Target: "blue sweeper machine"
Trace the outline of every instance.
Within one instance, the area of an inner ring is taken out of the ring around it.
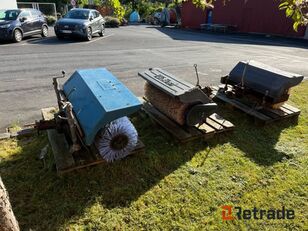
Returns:
[[[91,150],[94,146],[104,160],[110,162],[127,156],[136,146],[138,142],[138,135],[135,128],[127,117],[140,109],[142,105],[136,96],[110,72],[104,68],[98,68],[94,69],[88,69],[78,70],[61,86],[58,81],[59,78],[64,78],[66,73],[62,72],[62,76],[53,78],[53,83],[57,98],[58,105],[58,109],[54,114],[53,120],[42,120],[36,123],[36,129],[41,130],[54,129],[59,133],[64,134],[66,140],[69,145],[69,152],[75,154],[84,150]]]

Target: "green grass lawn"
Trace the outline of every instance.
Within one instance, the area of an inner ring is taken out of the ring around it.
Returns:
[[[58,177],[53,167],[51,151],[45,165],[37,158],[40,151],[48,142],[45,135],[28,139],[0,141],[0,173],[9,192],[13,208],[22,230],[115,230],[308,230],[308,208],[307,204],[308,180],[308,83],[307,81],[292,90],[290,104],[299,107],[302,111],[297,125],[288,120],[264,127],[256,127],[251,119],[238,111],[230,111],[222,107],[219,113],[236,125],[236,130],[231,134],[218,137],[207,142],[199,141],[180,146],[169,134],[145,117],[134,118],[134,122],[146,147],[145,154],[132,156],[112,164],[105,164]],[[283,207],[295,210],[295,220],[243,220],[221,221],[222,205],[240,206],[245,209],[259,208],[266,209]]]

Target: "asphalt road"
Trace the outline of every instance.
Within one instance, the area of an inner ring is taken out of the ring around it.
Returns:
[[[228,73],[239,60],[253,59],[288,71],[302,74],[308,77],[308,42],[258,36],[249,36],[210,34],[167,28],[162,28],[141,25],[139,26],[131,26],[107,30],[106,36],[102,38],[98,37],[89,42],[84,42],[76,40],[58,41],[51,29],[50,37],[43,39],[39,37],[33,37],[25,40],[18,44],[0,43],[0,132],[3,132],[5,127],[17,122],[22,124],[32,122],[36,119],[40,119],[40,108],[56,105],[56,97],[53,90],[51,77],[60,74],[61,70],[65,70],[68,76],[73,73],[76,69],[85,68],[106,67],[125,83],[136,95],[141,96],[143,92],[143,80],[137,76],[138,71],[151,67],[160,67],[180,77],[193,83],[196,81],[193,64],[197,63],[200,74],[201,84],[218,84],[220,77]]]

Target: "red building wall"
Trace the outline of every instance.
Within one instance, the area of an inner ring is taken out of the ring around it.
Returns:
[[[305,33],[305,28],[299,28],[297,33],[293,29],[293,24],[292,19],[285,17],[285,12],[278,9],[279,1],[275,0],[236,0],[226,1],[225,6],[222,0],[216,0],[214,4],[212,23],[217,24],[236,25],[239,32],[250,32],[281,35],[286,36],[290,36],[303,37]],[[182,16],[182,21],[183,27],[196,28],[200,28],[200,24],[206,23],[206,12],[196,8],[192,3],[191,0],[187,2],[183,3]]]
[[[295,32],[293,29],[293,23],[291,19],[285,17],[285,12],[278,9],[279,1],[273,0],[232,0],[224,5],[222,0],[217,0],[214,5],[213,16],[213,23],[222,24],[226,24],[237,25],[239,31],[244,32],[251,32],[272,34],[276,34],[288,36],[304,36],[304,28],[299,28],[299,32]]]
[[[191,0],[187,1],[182,3],[181,16],[182,27],[187,28],[198,29],[200,28],[200,24],[202,24],[206,22],[206,11],[199,8],[197,8],[193,5]]]

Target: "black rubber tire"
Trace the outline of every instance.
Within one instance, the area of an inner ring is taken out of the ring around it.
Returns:
[[[43,38],[48,37],[48,27],[45,25],[43,25],[41,33],[41,35]]]
[[[103,37],[105,33],[105,25],[102,25],[101,31],[98,33],[100,37]]]
[[[17,43],[22,41],[23,37],[22,31],[19,29],[15,29],[13,33],[13,41]]]
[[[90,26],[89,28],[88,26],[87,30],[86,34],[87,33],[85,38],[87,42],[88,41],[91,41],[92,39],[92,30]]]

